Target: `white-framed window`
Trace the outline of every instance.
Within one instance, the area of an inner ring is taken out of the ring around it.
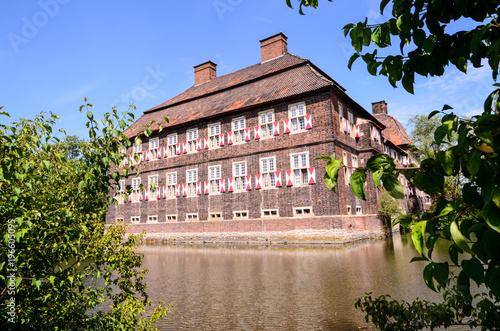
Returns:
[[[115,222],[122,222],[123,223],[124,222],[124,218],[122,217],[117,217],[115,220]]]
[[[154,215],[155,216],[148,216],[148,223],[157,223],[158,221],[158,216]]]
[[[264,188],[268,188],[275,187],[276,183],[276,175],[275,177],[276,166],[275,157],[269,157],[265,158],[261,158],[260,161],[260,167],[262,178],[262,187]]]
[[[344,129],[343,124],[344,115],[343,110],[343,106],[341,102],[338,102],[339,119],[339,124],[341,133]]]
[[[261,210],[261,213],[262,217],[279,217],[279,214],[278,209],[263,209],[265,210]]]
[[[266,111],[260,112],[258,113],[259,119],[259,124],[261,128],[261,138],[273,137],[273,130],[274,114],[274,110],[268,110]]]
[[[209,214],[209,219],[213,220],[222,219],[222,213],[220,212],[212,212],[210,213]]]
[[[304,102],[296,104],[294,104],[289,106],[289,117],[291,121],[291,131],[294,132],[301,131],[305,130],[305,124],[306,106]]]
[[[157,190],[159,189],[158,186],[158,175],[151,175],[153,176],[148,176],[148,181],[149,195],[149,199],[152,200],[156,199]],[[154,186],[154,191],[153,189]]]
[[[138,216],[132,216],[131,219],[131,223],[140,223],[140,217]]]
[[[177,133],[175,133],[167,136],[167,141],[168,155],[169,157],[177,155],[176,154],[176,145],[178,140]]]
[[[139,178],[133,178],[132,181],[132,201],[134,202],[138,202],[139,200],[139,196],[141,193],[140,184],[141,186],[141,179]]]
[[[301,217],[305,217],[313,215],[312,211],[312,207],[296,207],[298,208],[293,208],[293,210],[294,216]]]
[[[428,195],[424,196],[424,200],[426,204],[430,204],[431,203],[430,196],[426,196]]]
[[[167,197],[170,199],[175,198],[175,189],[177,182],[177,172],[171,172],[166,174],[167,180],[166,179],[167,187]]]
[[[198,213],[187,213],[186,216],[186,220],[189,221],[198,220]]]
[[[140,144],[138,145],[134,143],[133,148],[134,157],[133,158],[132,163],[135,164],[139,163],[140,157],[135,155],[135,154],[139,154],[142,153],[142,145]]]
[[[189,153],[196,152],[196,141],[198,138],[198,129],[196,128],[188,130],[187,129],[186,136],[188,151]]]
[[[352,210],[350,205],[347,205],[346,208],[347,215],[348,215],[352,214]]]
[[[350,129],[350,134],[353,135],[354,135],[354,127],[355,123],[354,120],[354,116],[352,112],[350,111],[348,111],[348,118]]]
[[[304,185],[308,184],[308,180],[307,169],[309,166],[309,159],[308,152],[303,152],[301,153],[291,154],[291,167],[293,171],[294,177],[294,185]]]
[[[356,206],[356,215],[362,215],[362,207],[360,206]]]
[[[248,218],[249,213],[248,210],[244,210],[246,211],[233,211],[234,219],[244,219]]]
[[[177,220],[177,214],[167,214],[166,217],[166,221],[169,222],[176,222]]]
[[[220,137],[219,136],[221,131],[220,128],[220,123],[213,123],[208,125],[208,129],[210,145],[210,148],[218,148],[219,146],[219,141]]]
[[[243,162],[234,162],[233,165],[234,191],[237,192],[245,191],[246,189],[247,164],[244,160]]]
[[[343,151],[342,153],[343,163],[344,166],[348,166],[347,152]]]
[[[154,160],[158,158],[157,152],[159,147],[159,138],[157,137],[149,140],[149,148],[151,155],[151,159]]]
[[[219,194],[220,192],[220,181],[219,181],[221,177],[221,167],[222,166],[219,165],[215,166],[210,166],[208,167],[210,186],[210,194]]]
[[[246,127],[245,124],[245,117],[240,117],[232,120],[233,141],[234,144],[241,143],[245,141],[244,138],[244,132]]]
[[[125,180],[120,180],[119,184],[119,188],[117,194],[117,200],[119,204],[120,204],[124,203],[124,199],[122,195],[122,194],[126,192],[126,184]]]
[[[188,188],[188,196],[191,197],[196,196],[196,185],[198,178],[198,169],[188,169],[190,170],[186,170],[186,176]]]
[[[356,156],[352,156],[352,167],[357,168],[358,168],[358,157]]]

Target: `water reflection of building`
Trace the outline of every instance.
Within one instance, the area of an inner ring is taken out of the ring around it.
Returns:
[[[127,133],[132,140],[150,121],[155,121],[152,136],[142,138],[142,143],[128,150],[123,166],[133,161],[135,154],[144,163],[139,174],[121,182],[120,190],[125,193],[127,185],[132,189],[126,199],[118,195],[119,204],[108,211],[107,221],[121,220],[131,223],[130,231],[182,233],[282,231],[300,229],[330,230],[334,229],[358,232],[363,236],[380,235],[385,229],[377,217],[379,193],[370,181],[366,187],[367,201],[361,201],[350,191],[349,178],[356,167],[363,166],[371,155],[385,152],[393,157],[400,167],[411,162],[407,147],[399,143],[390,123],[386,121],[379,110],[387,108],[385,102],[374,103],[375,117],[347,95],[344,88],[310,61],[287,52],[287,37],[280,33],[261,41],[261,63],[217,77],[216,64],[209,61],[194,67],[194,86],[160,105],[144,112]],[[339,176],[339,184],[335,193],[322,184],[325,161],[315,159],[320,155],[334,155],[343,157],[344,167]],[[406,201],[421,199],[420,194],[406,184]],[[169,116],[170,123],[164,123],[163,116]],[[160,133],[158,123],[162,123],[164,128]]]

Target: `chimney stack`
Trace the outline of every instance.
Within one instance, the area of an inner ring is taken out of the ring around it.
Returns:
[[[388,114],[388,111],[387,104],[384,99],[383,101],[376,102],[372,103],[372,112],[374,115],[377,114]]]
[[[260,40],[261,48],[261,62],[264,62],[282,55],[287,52],[287,38],[281,31],[280,33],[262,40]]]
[[[216,77],[216,68],[217,64],[216,64],[209,60],[209,61],[206,62],[196,66],[194,66],[195,81],[195,85],[198,85],[211,80],[212,79]]]

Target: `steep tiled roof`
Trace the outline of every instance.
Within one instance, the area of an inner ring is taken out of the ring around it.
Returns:
[[[398,146],[411,144],[412,142],[401,123],[392,116],[385,114],[382,113],[378,114],[374,114],[375,117],[387,127],[382,131],[382,135]]]

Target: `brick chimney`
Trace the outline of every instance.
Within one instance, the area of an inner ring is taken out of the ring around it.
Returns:
[[[281,32],[277,34],[262,40],[260,40],[261,48],[261,62],[264,62],[282,55],[287,51],[287,37]]]
[[[216,64],[209,60],[209,61],[206,62],[196,66],[194,66],[195,84],[196,85],[198,85],[211,80],[212,79],[216,77],[216,68],[217,64]]]
[[[388,111],[387,104],[384,99],[383,101],[376,102],[372,103],[372,113],[375,114],[388,114]]]

